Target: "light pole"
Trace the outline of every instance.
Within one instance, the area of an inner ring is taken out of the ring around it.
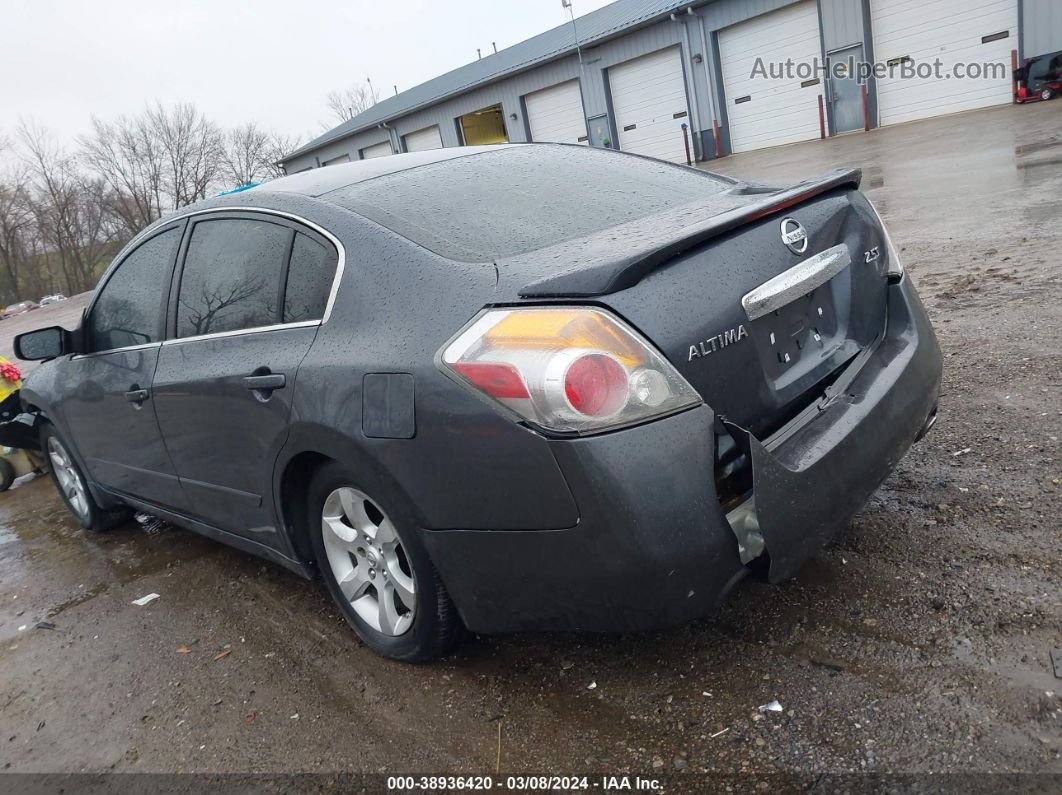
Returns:
[[[574,15],[572,0],[561,0],[562,7],[568,11],[570,17],[573,30],[573,34],[577,51],[580,68],[582,71],[583,63],[576,22]]]

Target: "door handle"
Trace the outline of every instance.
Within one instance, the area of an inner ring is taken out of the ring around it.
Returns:
[[[282,373],[278,374],[268,374],[249,376],[244,378],[244,384],[247,389],[254,390],[270,391],[286,387],[286,376]]]
[[[146,389],[134,388],[124,393],[125,399],[130,402],[138,406],[140,405],[150,397],[150,392]]]

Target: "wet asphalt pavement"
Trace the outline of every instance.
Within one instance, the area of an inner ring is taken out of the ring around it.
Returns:
[[[83,534],[66,513],[46,477],[22,482],[0,498],[0,764],[6,771],[312,771],[493,773],[500,741],[502,772],[669,774],[677,781],[704,771],[767,781],[772,773],[1062,773],[1062,681],[1052,673],[1051,650],[1062,646],[1062,352],[1062,100],[1028,107],[1008,107],[726,159],[717,170],[752,179],[786,182],[838,165],[862,165],[865,188],[889,222],[936,325],[946,361],[939,421],[837,541],[782,587],[751,579],[737,588],[715,616],[667,631],[626,636],[534,635],[470,638],[453,658],[422,668],[382,660],[360,644],[318,587],[271,565],[177,528],[131,524],[102,535]],[[0,324],[4,350],[14,330],[52,323],[47,309]],[[154,591],[160,598],[140,608],[131,601]],[[762,713],[756,707],[777,699],[783,711]]]

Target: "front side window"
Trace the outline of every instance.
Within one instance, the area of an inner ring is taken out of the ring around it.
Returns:
[[[126,257],[104,285],[92,309],[88,325],[89,339],[92,351],[102,351],[159,341],[161,300],[169,267],[172,262],[181,238],[181,227],[174,227],[147,240]]]
[[[177,336],[181,338],[271,325],[278,322],[280,276],[288,258],[292,231],[281,225],[250,219],[222,219],[197,222],[194,226],[186,255],[180,284],[177,313]]]
[[[324,245],[306,235],[298,233],[293,244],[284,303],[283,323],[322,320],[334,279],[337,266],[337,253],[333,247]]]

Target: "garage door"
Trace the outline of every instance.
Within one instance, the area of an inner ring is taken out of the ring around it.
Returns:
[[[361,150],[362,159],[367,159],[389,155],[393,154],[390,142],[384,142],[367,147]]]
[[[580,88],[578,79],[526,95],[524,100],[532,141],[544,142],[587,143],[587,133]]]
[[[439,126],[435,125],[406,135],[405,140],[406,152],[424,151],[441,148],[443,147]]]
[[[1011,50],[1018,47],[1016,0],[871,0],[871,11],[875,61],[893,67],[893,73],[876,81],[880,124],[885,125],[1011,102]],[[941,76],[904,78],[899,72],[902,65],[925,68],[939,57],[941,64]],[[997,70],[993,76],[959,76],[954,68],[960,63],[986,71]]]
[[[679,47],[672,47],[611,67],[608,71],[613,107],[621,150],[644,154],[666,160],[685,163],[686,159],[681,124],[689,121],[686,91]]]
[[[738,152],[806,140],[820,137],[818,98],[823,91],[821,75],[813,70],[814,63],[822,62],[817,4],[813,1],[796,4],[719,31],[718,39],[732,150]],[[770,64],[785,65],[791,59],[793,66],[792,73],[777,73],[778,77],[770,77]],[[761,59],[769,77],[762,76],[763,69],[757,69],[757,58]],[[808,73],[798,71],[798,64],[807,64]]]

